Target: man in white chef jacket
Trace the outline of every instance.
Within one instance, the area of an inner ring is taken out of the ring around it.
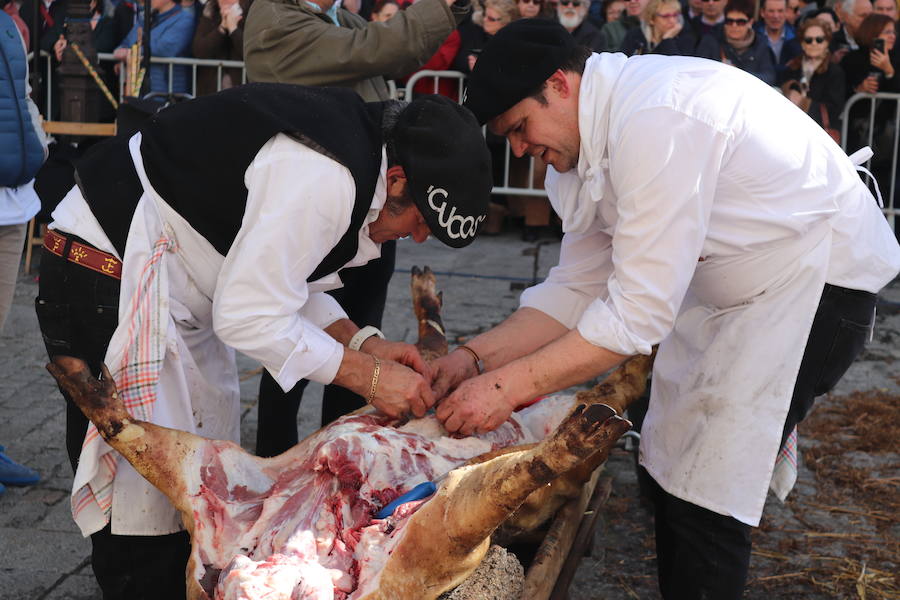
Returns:
[[[523,19],[504,28],[484,49],[469,83],[466,104],[494,132],[506,136],[515,155],[532,155],[549,164],[545,187],[565,230],[559,263],[544,282],[524,292],[517,313],[436,363],[434,387],[440,402],[436,413],[449,430],[468,434],[497,427],[517,405],[600,375],[634,354],[647,354],[659,343],[649,410],[642,430],[641,463],[658,486],[654,495],[660,587],[665,598],[740,598],[750,557],[750,527],[758,525],[779,448],[817,396],[833,386],[859,352],[873,327],[876,293],[900,271],[900,249],[877,204],[846,154],[809,118],[765,84],[733,67],[697,58],[595,54],[576,46],[559,24]]]

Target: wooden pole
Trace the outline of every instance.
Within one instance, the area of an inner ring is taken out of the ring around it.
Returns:
[[[601,469],[598,468],[583,488],[580,496],[571,500],[560,509],[551,525],[526,574],[525,589],[522,597],[531,600],[548,600],[554,588],[562,566],[568,555],[583,515],[596,486]]]
[[[565,600],[568,596],[568,589],[586,549],[592,544],[596,523],[600,510],[609,497],[612,487],[612,481],[610,477],[603,477],[597,485],[581,521],[570,550],[557,578],[550,600]]]
[[[109,90],[80,48],[77,43],[72,43],[67,46],[73,50],[87,71],[112,105],[116,110],[118,107],[118,103]]]

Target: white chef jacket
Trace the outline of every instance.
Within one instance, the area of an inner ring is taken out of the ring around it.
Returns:
[[[641,443],[641,462],[668,493],[752,525],[758,524],[802,354],[824,282],[875,293],[900,271],[900,247],[849,159],[822,129],[778,93],[736,68],[696,58],[595,54],[588,60],[579,91],[580,157],[576,168],[563,174],[549,167],[545,187],[565,230],[559,263],[543,283],[523,292],[520,305],[536,308],[580,332],[589,342],[621,354],[649,353],[653,345],[662,342],[654,369],[654,385]]]
[[[239,441],[239,393],[234,349],[259,360],[287,391],[302,377],[330,384],[343,358],[343,347],[322,329],[346,315],[334,299],[323,292],[342,286],[337,273],[312,282],[305,281],[349,228],[357,188],[347,168],[281,133],[273,137],[259,151],[244,175],[248,193],[243,223],[226,257],[221,255],[149,186],[140,156],[140,133],[130,139],[130,150],[145,190],[129,229],[120,299],[120,328],[112,338],[106,358],[107,364],[116,365],[128,341],[126,329],[130,303],[150,249],[162,234],[176,243],[166,255],[160,277],[166,278],[167,349],[150,422],[212,438]],[[181,530],[180,517],[163,495],[133,470],[122,457],[117,457],[111,515],[112,533],[124,535],[158,535]],[[54,212],[51,227],[77,235],[104,251],[117,254],[76,186]],[[360,234],[357,254],[344,267],[358,266],[380,256],[380,246],[368,238],[368,225],[376,219],[386,200],[386,159],[383,151],[379,180]],[[94,479],[105,449],[103,442],[83,449],[72,495]],[[104,527],[106,518],[97,506],[72,511],[85,536]]]

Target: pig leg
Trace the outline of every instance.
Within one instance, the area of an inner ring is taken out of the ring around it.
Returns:
[[[416,345],[425,360],[430,361],[447,354],[448,348],[445,331],[440,312],[442,307],[442,294],[436,291],[436,277],[429,267],[424,267],[424,271],[415,266],[411,269],[411,290],[414,310],[418,323],[419,340]]]
[[[530,449],[506,454],[485,462],[453,470],[436,495],[411,517],[406,534],[392,554],[382,573],[377,592],[363,596],[366,600],[430,599],[457,585],[475,569],[488,548],[490,535],[511,514],[516,511],[530,493],[580,464],[587,458],[602,453],[605,457],[620,436],[631,427],[629,422],[615,415],[612,409],[603,405],[579,406],[557,429],[552,436]]]
[[[113,379],[104,364],[102,372],[102,380],[95,379],[84,362],[73,357],[57,356],[47,366],[48,371],[54,376],[61,390],[68,394],[89,420],[94,424],[105,441],[127,459],[136,470],[169,498],[173,505],[184,513],[191,510],[187,493],[185,467],[195,463],[194,457],[209,440],[186,432],[166,428],[132,418],[117,393]]]
[[[615,409],[618,415],[622,415],[627,407],[635,400],[639,398],[646,388],[647,378],[650,372],[656,352],[655,348],[649,356],[639,355],[629,358],[604,380],[589,390],[584,390],[577,393],[576,402],[588,404],[603,403]]]

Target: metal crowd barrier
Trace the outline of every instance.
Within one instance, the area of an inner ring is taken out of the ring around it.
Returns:
[[[900,154],[900,93],[861,94],[857,93],[848,100],[842,114],[842,147],[847,152],[857,150],[848,148],[849,118],[851,109],[861,102],[869,102],[867,145],[872,146],[877,134],[875,130],[875,110],[886,102],[894,103],[893,119],[892,156],[889,183],[886,187],[885,180],[879,181],[884,203],[883,211],[893,226],[900,213],[900,208],[895,200],[897,188],[897,167]],[[247,81],[246,69],[242,61],[207,59],[151,57],[151,64],[168,65],[169,94],[172,90],[174,66],[188,66],[191,70],[189,94],[196,95],[197,69],[203,67],[216,68],[217,91],[221,90],[223,69],[234,68],[241,70],[241,84]],[[511,161],[516,160],[513,156],[508,142],[503,140],[503,174],[500,184],[493,188],[492,193],[526,196],[547,197],[546,191],[534,185],[535,158],[529,157],[526,182],[524,186],[511,181]],[[403,89],[398,90],[394,82],[390,82],[391,96],[412,100],[416,84],[422,81],[432,80],[431,93],[437,93],[440,80],[456,80],[457,99],[464,99],[465,74],[454,71],[442,71],[424,70],[416,73],[410,78]],[[111,70],[116,61],[112,53],[99,53],[97,58]],[[52,102],[52,85],[48,85],[44,115],[49,115]],[[47,61],[46,79],[49,83],[54,77],[52,61]],[[123,96],[124,78],[119,76],[119,100]],[[42,51],[40,56],[49,57],[47,53]],[[866,166],[871,167],[871,159]],[[498,138],[491,140],[500,143]],[[885,148],[878,148],[881,153]]]
[[[884,206],[883,211],[893,228],[897,221],[900,210],[896,198],[897,184],[898,154],[898,140],[900,140],[900,94],[879,92],[875,94],[856,93],[847,101],[842,114],[842,121],[841,140],[843,149],[849,153],[859,148],[848,148],[850,129],[850,112],[858,104],[865,102],[869,103],[866,140],[862,143],[854,144],[860,147],[867,145],[877,152],[883,153],[887,148],[875,147],[876,136],[883,132],[875,130],[875,118],[877,110],[884,110],[885,103],[893,103],[893,133],[890,145],[891,153],[889,185],[885,185],[886,181],[884,177],[878,182],[881,191]],[[872,158],[865,164],[866,168],[871,170]]]
[[[191,69],[190,88],[187,93],[196,97],[197,83],[197,69],[207,67],[217,69],[216,86],[216,91],[221,91],[223,70],[230,68],[237,68],[241,70],[241,84],[247,82],[246,70],[243,61],[208,59],[201,59],[177,57],[158,57],[154,56],[150,58],[151,65],[167,65],[168,94],[173,93],[174,66],[186,66]],[[110,70],[117,61],[112,53],[98,53],[98,59],[101,64],[107,63]],[[119,83],[119,98],[122,100],[125,80],[121,75],[118,79]],[[150,77],[149,72],[146,77]]]
[[[230,68],[241,68],[241,83],[245,83],[248,79],[243,61],[207,59],[151,57],[151,65],[167,65],[169,87],[167,92],[172,93],[173,72],[175,66],[188,66],[191,70],[189,95],[196,96],[197,84],[197,69],[203,67],[217,68],[217,91],[221,89],[223,70]],[[495,186],[491,192],[495,194],[511,194],[525,196],[547,197],[545,191],[534,186],[535,160],[529,157],[527,172],[527,181],[525,187],[511,183],[510,169],[511,161],[517,160],[512,155],[508,142],[504,142],[504,167],[501,185]],[[418,82],[428,78],[433,79],[432,91],[437,92],[439,78],[457,80],[457,97],[463,99],[465,74],[454,71],[433,71],[428,70],[418,72],[411,77],[404,88],[398,89],[394,81],[389,81],[389,89],[393,98],[402,97],[410,101],[413,97],[413,89]],[[103,67],[111,73],[116,61],[112,53],[98,53],[98,59]],[[53,86],[48,84],[44,110],[45,115],[51,115]],[[47,81],[51,82],[55,75],[52,61],[46,61],[47,65],[45,76]],[[118,76],[118,100],[123,100],[125,78]],[[41,57],[49,57],[48,53],[41,51]],[[498,144],[500,138],[496,138]]]

